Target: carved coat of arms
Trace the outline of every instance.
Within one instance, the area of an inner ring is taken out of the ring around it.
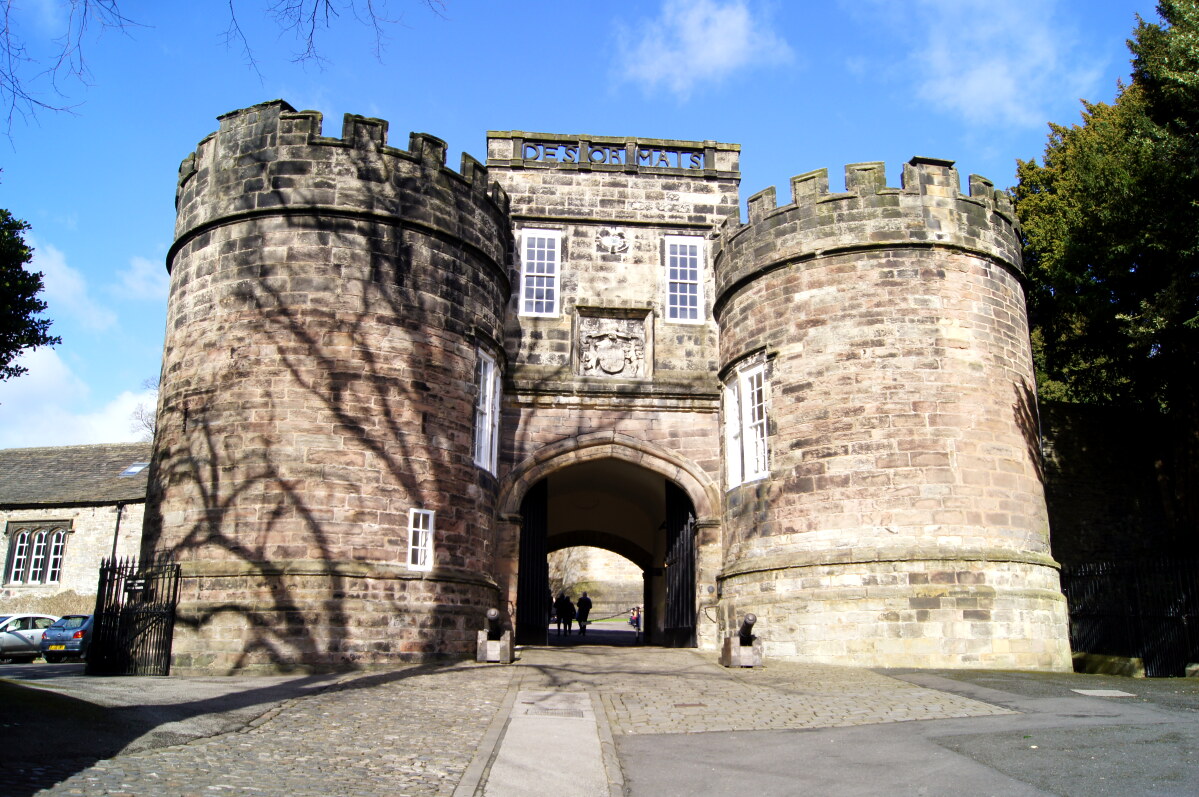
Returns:
[[[623,378],[643,378],[649,376],[652,369],[648,361],[653,355],[647,337],[647,325],[644,313],[630,313],[626,310],[587,308],[579,313],[575,347],[577,373],[581,376]]]
[[[639,376],[644,358],[644,343],[641,337],[612,331],[601,331],[582,335],[581,367],[584,375]]]

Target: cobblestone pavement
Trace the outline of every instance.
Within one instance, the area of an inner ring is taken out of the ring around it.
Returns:
[[[774,662],[764,669],[724,669],[713,661],[713,655],[690,650],[641,648],[625,649],[618,655],[600,648],[577,648],[566,650],[529,649],[524,656],[521,689],[551,688],[598,691],[614,735],[840,727],[902,721],[988,716],[1015,712],[965,697],[918,686],[863,669],[823,665]]]
[[[762,670],[727,670],[716,665],[713,654],[683,649],[586,647],[525,649],[517,666],[462,664],[439,668],[411,667],[384,673],[348,675],[329,688],[279,703],[236,731],[103,759],[38,793],[49,795],[106,795],[128,797],[215,795],[390,795],[452,795],[472,763],[476,778],[483,772],[482,762],[492,755],[504,717],[496,716],[518,690],[587,692],[598,696],[613,736],[838,727],[909,720],[972,717],[1014,713],[1000,707],[860,669],[774,662]],[[468,781],[459,792],[475,790]]]
[[[355,675],[318,694],[288,701],[265,713],[242,730],[185,744],[106,759],[39,794],[138,797],[163,797],[201,795],[283,795],[332,797],[336,795],[385,795],[397,797],[452,794],[502,702],[514,669],[465,664],[436,669],[412,668],[382,674]]]

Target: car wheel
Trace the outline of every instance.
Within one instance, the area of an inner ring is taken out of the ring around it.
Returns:
[[[53,664],[62,662],[64,660],[64,656],[62,654],[54,653],[45,653],[44,657],[47,663]]]

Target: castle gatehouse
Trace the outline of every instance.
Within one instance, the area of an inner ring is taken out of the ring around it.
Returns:
[[[447,169],[444,141],[413,133],[406,150],[389,145],[387,122],[347,114],[340,139],[323,136],[321,115],[277,101],[230,113],[181,165],[158,424],[146,515],[145,551],[170,551],[184,567],[174,651],[175,672],[318,670],[470,655],[487,608],[499,607],[526,644],[546,641],[548,552],[579,544],[624,555],[643,571],[648,641],[711,649],[751,611],[769,656],[870,666],[1068,669],[1067,614],[1049,544],[1018,236],[1008,197],[974,175],[963,194],[952,162],[919,158],[905,165],[900,187],[889,187],[880,162],[849,165],[843,192],[831,192],[826,170],[795,176],[785,204],[769,189],[748,199],[748,223],[740,222],[739,147],[718,142],[489,132],[486,165],[464,155],[458,171]]]

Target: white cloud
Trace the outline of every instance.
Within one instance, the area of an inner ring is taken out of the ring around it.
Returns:
[[[27,374],[0,383],[0,448],[53,446],[98,443],[131,442],[141,439],[139,433],[132,429],[132,415],[139,402],[153,406],[156,400],[153,391],[124,391],[98,408],[90,407],[90,389],[51,348],[40,348],[19,357],[18,362],[29,369]]]
[[[721,81],[736,72],[761,66],[788,63],[794,55],[787,42],[771,31],[767,17],[754,14],[747,0],[664,0],[660,17],[649,21],[633,35],[625,28],[618,43],[620,55],[618,69],[624,79],[643,85],[648,90],[663,85],[685,99],[698,84]]]
[[[165,303],[169,290],[169,276],[163,264],[140,256],[136,256],[130,259],[130,267],[117,274],[124,295],[131,298]]]
[[[1071,104],[1095,91],[1104,64],[1098,56],[1081,51],[1077,37],[1058,12],[1056,0],[919,0],[901,5],[888,0],[857,0],[845,6],[874,24],[907,36],[910,53],[904,70],[915,84],[916,95],[941,111],[952,113],[975,125],[998,124],[1037,128],[1056,115],[1054,107],[1067,98]]]
[[[32,269],[43,273],[44,289],[42,295],[48,306],[47,314],[54,319],[69,317],[91,331],[102,331],[112,328],[116,323],[116,314],[98,303],[90,296],[86,279],[82,273],[68,265],[64,254],[52,245],[41,243],[30,237],[26,240],[34,250]]]

